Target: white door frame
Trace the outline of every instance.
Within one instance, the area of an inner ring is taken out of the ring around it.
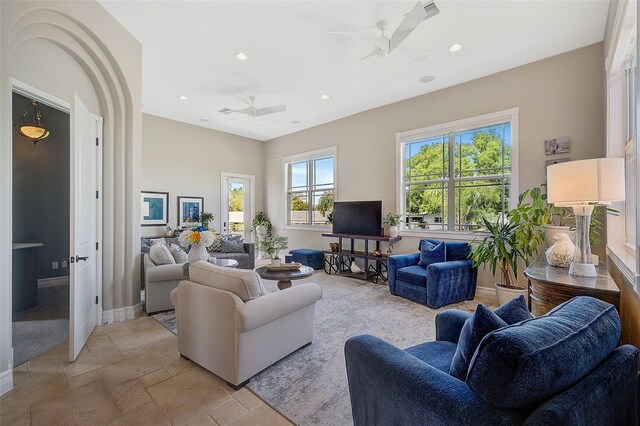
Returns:
[[[70,103],[17,79],[10,77],[9,93],[10,98],[14,92],[26,97],[36,100],[43,104],[61,111],[70,115],[71,111],[71,105]],[[96,324],[101,324],[103,307],[102,302],[102,286],[103,288],[102,276],[102,196],[100,196],[98,201],[97,234],[97,239],[99,243],[99,249],[95,252],[98,259],[96,276],[95,293],[98,297],[99,302],[96,307]],[[102,162],[102,148],[103,144],[102,117],[99,117],[100,121],[98,158],[97,171],[97,182],[99,189],[101,195],[102,193],[102,183],[103,179]],[[12,194],[12,181],[8,188],[3,187],[2,190],[9,190]],[[69,252],[69,256],[76,255]],[[68,125],[71,125],[71,117]],[[13,116],[13,110],[10,115]]]
[[[255,175],[251,175],[227,172],[221,172],[220,186],[221,190],[220,194],[221,198],[221,219],[219,223],[219,231],[222,232],[222,223],[226,216],[227,223],[228,221],[228,197],[224,197],[227,191],[226,184],[226,178],[240,178],[249,180],[250,188],[250,193],[248,211],[251,221],[255,216]],[[248,229],[250,228],[245,228],[245,239],[248,232],[252,242],[254,237],[252,233]],[[251,222],[244,225],[251,227]]]

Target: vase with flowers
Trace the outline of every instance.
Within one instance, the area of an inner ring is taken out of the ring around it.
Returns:
[[[190,244],[191,247],[188,253],[188,262],[191,264],[201,260],[207,261],[209,259],[209,255],[207,251],[207,247],[211,246],[217,238],[215,234],[206,227],[202,226],[199,226],[194,228],[183,231],[179,237],[179,242],[185,246]]]

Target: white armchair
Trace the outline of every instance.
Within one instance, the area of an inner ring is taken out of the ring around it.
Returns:
[[[252,376],[298,349],[308,345],[312,342],[315,311],[315,303],[322,298],[322,289],[315,283],[300,284],[288,289],[274,293],[267,293],[255,271],[221,268],[202,261],[190,266],[190,281],[181,281],[178,287],[171,292],[171,300],[176,308],[179,348],[180,354],[224,379],[232,388],[237,389],[247,384]]]

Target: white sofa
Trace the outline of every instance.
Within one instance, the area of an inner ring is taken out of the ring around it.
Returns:
[[[185,277],[182,263],[161,265],[156,266],[150,258],[149,253],[144,253],[143,256],[145,287],[145,305],[146,312],[150,315],[157,312],[175,309],[170,300],[170,294],[179,284]]]
[[[251,377],[294,351],[311,343],[313,336],[315,305],[322,297],[322,289],[315,283],[298,284],[288,289],[273,293],[267,293],[255,271],[222,268],[200,261],[190,266],[190,280],[181,281],[177,289],[171,292],[171,300],[176,309],[179,349],[182,356],[191,360],[227,381],[228,385],[235,389],[245,386]]]

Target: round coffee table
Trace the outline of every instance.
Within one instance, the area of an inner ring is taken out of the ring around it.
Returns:
[[[238,266],[238,261],[233,259],[216,259],[215,261],[211,258],[207,261],[212,264],[220,267],[235,268]],[[189,271],[190,263],[183,263],[182,269],[185,277],[189,278]]]
[[[278,289],[283,290],[292,286],[292,280],[304,279],[312,276],[314,269],[308,266],[302,265],[299,270],[290,271],[270,271],[264,266],[256,269],[256,271],[262,279],[269,280],[276,280],[278,281],[277,285]]]

